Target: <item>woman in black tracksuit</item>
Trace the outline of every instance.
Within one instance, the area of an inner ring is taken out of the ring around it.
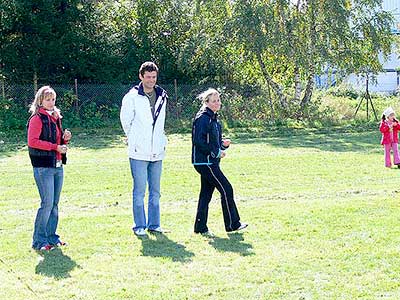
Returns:
[[[207,228],[208,208],[215,188],[221,193],[221,201],[225,226],[225,231],[230,232],[240,230],[245,228],[249,225],[240,222],[239,214],[234,199],[232,186],[220,169],[220,159],[226,155],[225,150],[230,146],[230,139],[222,139],[221,126],[217,118],[217,112],[221,107],[219,92],[214,89],[209,89],[198,96],[204,102],[202,107],[195,117],[192,128],[192,162],[194,167],[201,177],[201,187],[195,223],[194,228],[194,232],[206,235],[213,235]]]

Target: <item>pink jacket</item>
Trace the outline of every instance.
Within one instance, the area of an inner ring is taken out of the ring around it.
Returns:
[[[385,144],[398,143],[398,132],[400,128],[400,127],[399,123],[395,122],[393,124],[393,142],[391,139],[391,134],[389,125],[387,121],[382,121],[380,125],[380,131],[382,134],[381,144],[383,145]]]
[[[56,144],[40,139],[41,134],[42,130],[42,122],[40,116],[36,113],[29,121],[28,134],[28,146],[34,148],[42,150],[52,151],[56,151],[57,160],[61,160],[61,153],[57,152],[57,146],[61,144],[61,139],[62,133],[57,125],[56,128],[56,138],[57,142]],[[59,116],[56,114],[55,116],[51,116],[47,113],[45,109],[39,108],[39,113],[43,115],[48,116],[49,122],[56,123]]]

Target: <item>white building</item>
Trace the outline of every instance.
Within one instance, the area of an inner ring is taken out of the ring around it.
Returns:
[[[381,55],[381,61],[383,65],[384,72],[379,73],[376,78],[376,83],[369,83],[369,90],[372,92],[377,92],[392,93],[400,88],[400,63],[399,54],[394,51],[394,48],[393,51],[389,57],[385,60]],[[392,29],[393,34],[400,34],[400,0],[383,0],[383,9],[392,13],[395,19],[394,25]],[[347,77],[346,81],[350,83],[355,89],[365,90],[365,78],[352,74]]]
[[[396,34],[400,34],[400,0],[383,0],[383,10],[391,12],[394,15],[395,19],[395,23],[393,29],[392,27],[392,32]]]

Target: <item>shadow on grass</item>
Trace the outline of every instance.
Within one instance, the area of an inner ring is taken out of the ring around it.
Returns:
[[[75,267],[79,266],[68,256],[63,254],[62,250],[58,248],[47,252],[40,252],[41,260],[38,264],[35,269],[35,273],[49,277],[52,277],[58,280],[70,277],[70,273]]]
[[[233,141],[238,144],[246,144],[261,143],[269,144],[276,147],[283,148],[312,148],[324,151],[341,152],[353,152],[380,151],[380,141],[381,135],[378,129],[365,128],[367,129],[359,128],[359,130],[342,128],[318,129],[301,130],[289,129],[285,128],[280,132],[271,132],[267,131],[261,132],[236,132],[233,136]]]
[[[360,126],[354,127],[329,127],[318,129],[314,128],[302,129],[287,128],[283,127],[278,129],[260,128],[253,130],[250,128],[245,129],[241,128],[232,129],[231,137],[234,143],[243,144],[263,143],[272,145],[276,147],[289,148],[313,148],[325,151],[340,152],[362,152],[374,150],[381,151],[379,146],[381,135],[376,125],[369,125],[364,127]],[[73,147],[91,149],[101,149],[119,145],[126,147],[124,144],[124,135],[121,127],[109,127],[111,128],[91,129],[71,129],[73,136],[69,147]],[[17,151],[26,147],[26,132],[22,131],[14,134],[6,136],[0,133],[0,158],[14,155]]]
[[[228,238],[224,238],[216,237],[210,239],[209,244],[215,248],[216,250],[226,252],[231,252],[238,253],[243,256],[254,255],[252,248],[253,248],[251,244],[242,242],[244,241],[243,233],[230,233],[232,234],[228,234]]]
[[[175,262],[180,262],[184,263],[186,262],[190,262],[192,257],[195,256],[193,252],[186,250],[186,247],[169,239],[166,235],[158,233],[154,233],[147,237],[141,237],[140,239],[142,243],[142,255],[145,256],[159,257],[168,258]]]

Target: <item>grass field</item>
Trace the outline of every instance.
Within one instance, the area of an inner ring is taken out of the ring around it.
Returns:
[[[379,131],[362,128],[358,130],[335,129],[322,131],[314,130],[286,131],[271,133],[236,131],[230,134],[234,143],[221,166],[233,185],[241,219],[250,224],[246,232],[227,235],[224,230],[218,193],[210,206],[209,227],[218,237],[210,239],[192,233],[200,180],[190,163],[190,135],[170,135],[162,180],[162,226],[172,231],[164,235],[153,235],[140,239],[132,234],[131,179],[126,152],[121,136],[97,133],[75,134],[69,154],[69,162],[65,169],[65,179],[60,206],[59,235],[69,243],[68,247],[41,254],[30,249],[34,217],[39,204],[39,199],[26,149],[5,142],[0,157],[0,299],[219,299],[400,299],[400,169],[383,168],[383,154],[379,142]]]

